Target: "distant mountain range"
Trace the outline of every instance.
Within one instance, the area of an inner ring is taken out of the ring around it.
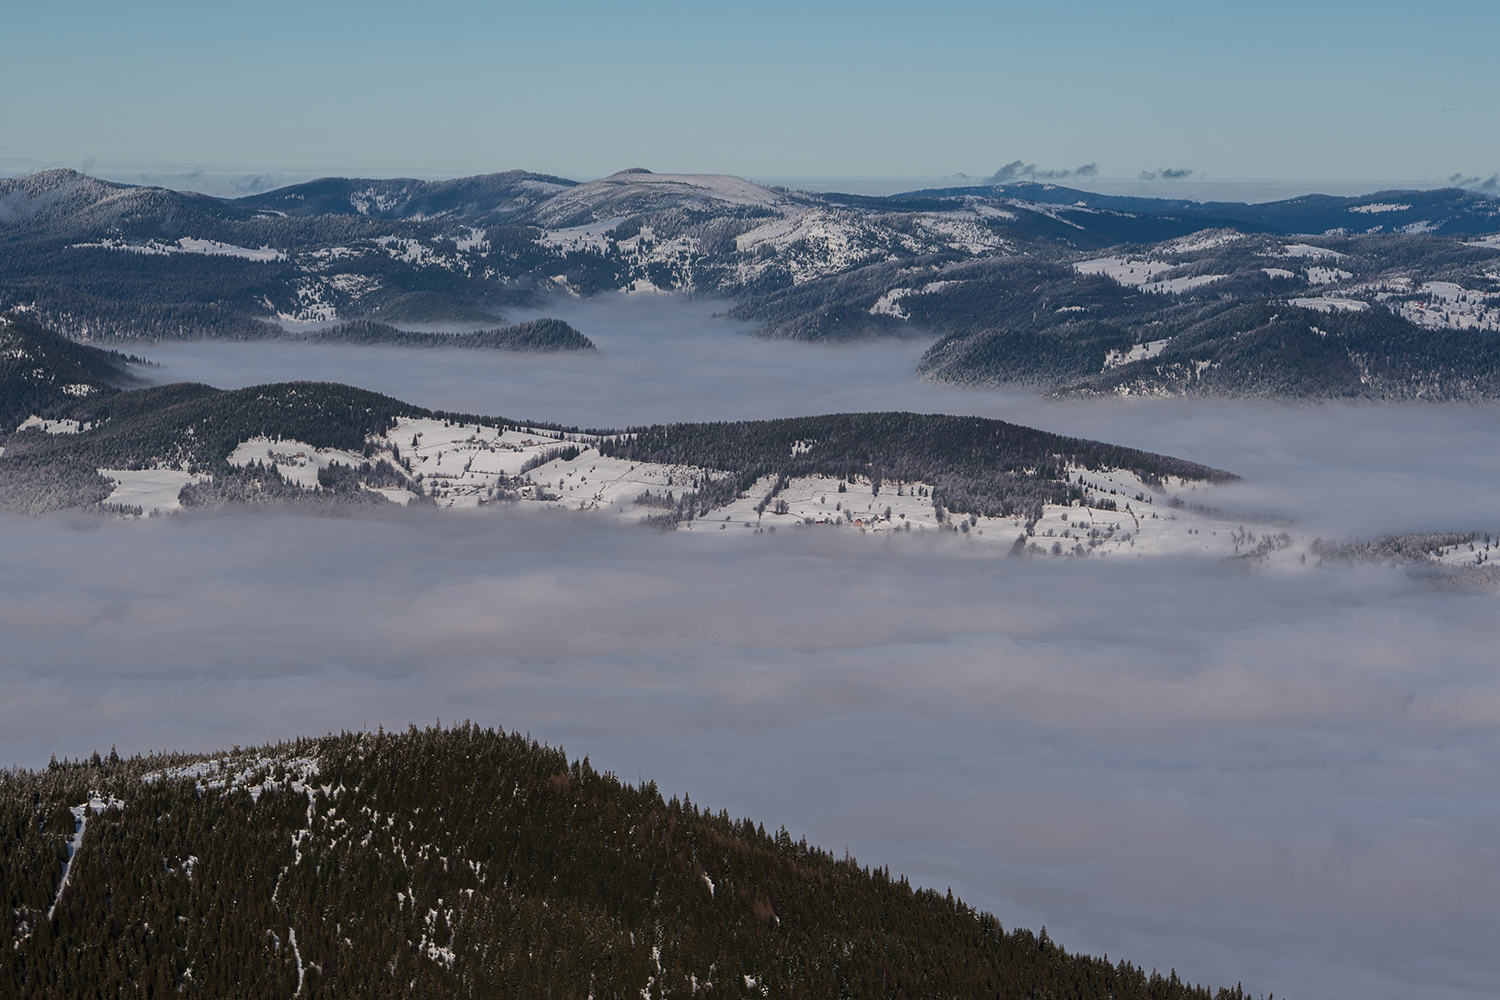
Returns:
[[[448,181],[324,179],[234,200],[109,183],[61,169],[0,182],[0,307],[28,306],[41,321],[75,339],[115,343],[176,338],[298,336],[340,323],[364,321],[367,340],[416,324],[475,330],[498,328],[507,309],[543,307],[558,296],[675,291],[724,297],[765,336],[836,341],[881,336],[925,337],[937,341],[920,368],[923,377],[972,385],[1031,384],[1045,391],[1191,393],[1398,398],[1488,398],[1497,394],[1492,339],[1500,324],[1500,202],[1464,189],[1382,192],[1357,198],[1316,195],[1257,205],[1111,196],[1031,182],[920,191],[886,197],[792,192],[720,175],[668,175],[633,169],[587,183],[518,171]],[[578,337],[563,337],[552,349],[587,348]]]

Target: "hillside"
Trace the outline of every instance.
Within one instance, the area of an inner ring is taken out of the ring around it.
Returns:
[[[289,332],[284,338],[323,343],[381,344],[404,347],[439,347],[540,352],[573,351],[596,351],[595,343],[562,320],[544,318],[491,329],[460,333],[440,333],[403,330],[388,323],[367,320],[353,321],[301,333]]]
[[[1056,262],[984,261],[943,268],[936,282],[908,279],[908,292],[897,300],[902,322],[942,334],[918,365],[924,378],[967,385],[1032,384],[1059,394],[1231,395],[1276,397],[1465,400],[1497,398],[1500,385],[1500,244],[1417,235],[1299,238],[1256,236],[1221,230],[1163,243],[1125,248],[1102,257],[1079,254]],[[826,312],[865,303],[836,298]]]
[[[653,782],[632,786],[528,738],[467,724],[449,729],[332,735],[214,756],[108,757],[0,773],[0,875],[7,903],[0,912],[0,994],[20,1000],[89,996],[324,997],[963,997],[1243,1000],[1241,987],[1213,990],[1131,965],[1068,952],[1042,932],[1002,927],[994,917],[882,868],[835,856],[779,830],[660,794]]]
[[[425,502],[476,506],[505,500],[615,510],[670,526],[714,513],[727,521],[760,499],[755,521],[792,480],[813,491],[821,479],[837,480],[834,492],[869,492],[870,509],[858,525],[885,530],[943,528],[955,514],[1036,522],[1046,506],[1079,504],[1107,512],[1161,490],[1165,481],[1216,483],[1235,478],[1228,473],[1181,460],[988,419],[893,413],[838,414],[782,420],[580,431],[515,419],[435,412],[359,388],[329,383],[280,383],[227,391],[193,383],[119,388],[131,376],[121,355],[69,341],[22,314],[0,315],[0,329],[29,352],[0,385],[9,406],[0,427],[0,507],[39,513],[76,506],[131,511],[236,503],[310,503],[322,506]],[[538,320],[523,328],[472,335],[404,334],[374,325],[334,328],[326,336],[362,338],[568,337]],[[838,500],[836,511],[806,510],[794,520],[851,522]],[[884,484],[906,502],[873,504]],[[790,514],[785,499],[774,513]]]

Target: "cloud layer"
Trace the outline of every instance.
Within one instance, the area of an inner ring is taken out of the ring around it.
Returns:
[[[1192,169],[1186,168],[1161,168],[1159,169],[1142,171],[1139,176],[1141,180],[1147,181],[1164,180],[1183,180],[1189,178],[1196,172]]]
[[[1073,169],[1061,169],[1039,170],[1035,164],[1027,164],[1020,159],[1004,165],[984,182],[993,186],[1019,180],[1034,181],[1045,181],[1075,178],[1081,180],[1095,178],[1098,174],[1097,163],[1088,163]]]
[[[1248,574],[1198,560],[1009,560],[977,556],[956,539],[791,532],[754,536],[607,527],[580,515],[497,509],[462,517],[399,511],[372,521],[244,512],[118,524],[85,517],[0,518],[0,762],[40,766],[52,754],[218,747],[330,730],[464,719],[522,729],[611,769],[882,864],[1077,947],[1176,970],[1190,979],[1303,996],[1478,998],[1491,992],[1500,884],[1500,676],[1493,668],[1500,599],[1434,591],[1391,568]],[[920,345],[889,344],[842,350],[751,340],[707,318],[712,306],[661,302],[581,305],[565,316],[602,346],[596,359],[536,358],[299,345],[190,345],[157,351],[169,374],[231,385],[297,375],[342,378],[427,405],[602,424],[881,408],[974,412],[1165,451],[1236,470],[1247,478],[1211,502],[1295,518],[1294,532],[1327,537],[1437,528],[1495,530],[1493,498],[1500,484],[1495,408],[1274,405],[1164,400],[1043,406],[1025,395],[924,387],[909,374]]]
[[[933,540],[789,532],[749,537],[607,528],[575,516],[507,510],[461,518],[401,515],[374,522],[263,514],[185,517],[127,525],[79,518],[1,518],[2,759],[37,766],[51,753],[222,746],[321,731],[467,718],[527,730],[633,780],[638,776],[893,868],[1077,946],[1176,969],[1193,978],[1307,995],[1479,996],[1495,933],[1500,850],[1491,834],[1500,812],[1500,680],[1491,668],[1500,607],[1494,597],[1435,594],[1395,570],[1323,571],[1275,579],[1187,561],[1120,563],[987,559]]]

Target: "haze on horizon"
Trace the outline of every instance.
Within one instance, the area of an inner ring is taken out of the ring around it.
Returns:
[[[0,85],[13,98],[0,109],[0,174],[65,166],[120,180],[234,195],[325,175],[451,177],[518,168],[588,180],[637,164],[664,172],[720,172],[805,187],[862,186],[871,193],[986,176],[1012,163],[1059,183],[1178,197],[1266,198],[1486,180],[1500,171],[1500,77],[1478,71],[1491,60],[1487,41],[1500,34],[1500,7],[1475,0],[1446,0],[1425,6],[1419,19],[1396,3],[1214,5],[1078,3],[1064,12],[1011,3],[757,5],[754,13],[658,2],[625,9],[590,1],[531,9],[460,2],[423,10],[420,19],[394,4],[200,6],[156,0],[121,18],[101,3],[14,8],[6,18],[13,37],[28,39],[0,64]]]

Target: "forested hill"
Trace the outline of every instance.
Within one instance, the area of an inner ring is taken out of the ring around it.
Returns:
[[[752,821],[661,796],[653,782],[632,786],[528,738],[466,724],[451,729],[330,736],[215,757],[110,757],[0,773],[0,875],[7,901],[0,916],[0,995],[18,1000],[90,997],[454,997],[575,998],[744,997],[1242,999],[1241,987],[1214,991],[1134,966],[1067,952],[1042,932],[1010,928],[948,894],[917,888],[885,868],[862,866]]]
[[[20,313],[0,314],[0,430],[5,430],[31,413],[48,416],[59,407],[72,407],[91,395],[113,392],[117,387],[140,383],[129,367],[129,362],[141,360],[121,353],[78,344],[42,327]]]
[[[1117,500],[1088,494],[1078,470],[1126,469],[1153,491],[1169,478],[1213,483],[1235,478],[1232,474],[1176,458],[982,418],[881,412],[724,423],[686,423],[590,432],[538,422],[433,411],[377,393],[337,383],[291,382],[225,390],[184,383],[128,388],[135,378],[124,355],[71,342],[22,314],[0,314],[0,337],[11,352],[0,359],[0,508],[36,513],[115,504],[105,470],[172,470],[213,480],[212,496],[226,502],[323,500],[385,502],[372,489],[400,487],[422,497],[427,489],[484,488],[486,498],[520,499],[522,491],[552,474],[527,475],[580,445],[597,448],[600,455],[633,462],[695,467],[693,486],[679,498],[698,514],[741,497],[762,477],[831,476],[930,487],[934,506],[956,514],[1036,517],[1043,505],[1079,502],[1115,511]],[[300,448],[339,450],[354,473],[331,472],[314,488],[283,482],[278,472],[229,464],[237,447],[253,439],[296,442]],[[534,436],[543,427],[548,441],[567,435],[575,440],[556,454],[545,453],[545,443],[526,438],[538,461],[483,480],[472,464],[481,449],[488,459],[506,428]],[[441,450],[419,454],[418,436],[392,435],[393,427],[414,419],[468,428],[446,449],[451,463],[460,453],[470,458],[440,472]],[[480,335],[554,341],[580,335],[557,321],[542,320]],[[381,337],[402,332],[363,323],[336,335]]]
[[[669,424],[638,428],[600,443],[601,453],[635,461],[695,465],[735,471],[742,489],[762,477],[833,476],[867,478],[878,486],[883,481],[933,483],[936,500],[952,511],[990,516],[1033,515],[1041,504],[1083,500],[1083,491],[1069,479],[1068,468],[1129,470],[1150,484],[1168,477],[1214,483],[1237,479],[1230,473],[1181,459],[1085,439],[1068,437],[994,419],[896,412],[827,415],[762,421]]]

